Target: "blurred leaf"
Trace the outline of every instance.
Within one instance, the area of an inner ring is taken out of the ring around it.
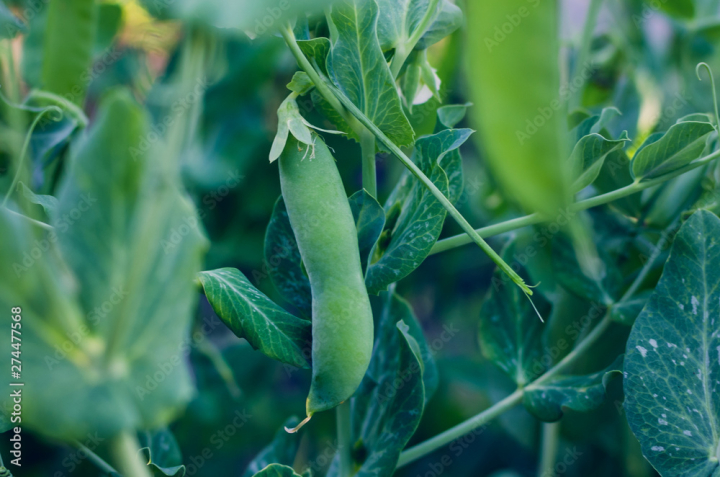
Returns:
[[[120,30],[122,23],[122,8],[120,4],[112,3],[98,3],[97,26],[97,30],[95,40],[93,47],[93,56],[97,57],[105,52],[112,47],[115,38]]]
[[[632,163],[632,169],[633,177],[637,180],[645,180],[659,177],[682,167],[699,158],[705,149],[710,133],[714,131],[713,125],[705,122],[688,121],[675,124],[662,136],[653,135],[647,140],[634,156]]]
[[[598,277],[590,277],[584,274],[579,265],[576,254],[568,238],[562,234],[554,237],[552,246],[553,262],[553,268],[557,279],[563,287],[582,298],[606,305],[612,304],[622,283],[622,277],[614,262],[602,247],[598,247],[598,254],[601,261],[600,265],[602,269]]]
[[[655,3],[650,0],[645,0],[648,9],[656,10],[659,8],[671,16],[684,19],[689,19],[695,17],[695,0],[676,0],[669,2],[661,2]]]
[[[407,311],[403,302],[392,303],[400,298],[393,294],[384,294],[383,298],[386,302],[379,322],[370,369],[351,401],[352,411],[352,437],[353,449],[352,456],[357,472],[355,477],[392,476],[400,453],[414,433],[420,421],[424,405],[423,362],[420,353],[420,346],[403,321],[398,321]],[[327,474],[333,476],[338,475],[338,461],[337,456]],[[394,311],[400,311],[402,316],[396,316]]]
[[[367,264],[371,250],[375,245],[383,230],[385,222],[385,213],[383,208],[373,196],[363,189],[352,195],[348,200],[352,211],[356,226],[358,235],[358,240],[361,262],[363,271],[366,270]]]
[[[39,261],[22,261],[34,245],[27,225],[0,213],[2,250],[1,275],[17,277],[3,284],[0,300],[5,308],[22,303],[25,321],[34,325],[23,328],[25,395],[23,425],[59,439],[82,438],[90,432],[110,436],[127,429],[156,428],[167,424],[189,400],[193,389],[179,346],[186,336],[197,297],[192,282],[198,271],[206,240],[192,223],[197,224],[196,210],[179,191],[179,181],[156,161],[148,161],[146,154],[131,155],[148,130],[145,114],[125,90],[110,93],[99,106],[94,126],[74,152],[70,166],[60,185],[53,233],[36,239],[49,243]],[[162,379],[149,378],[162,369]],[[177,233],[172,245],[166,239]]]
[[[439,13],[433,22],[415,46],[416,49],[425,49],[429,47],[450,35],[462,26],[464,22],[463,14],[460,8],[449,0],[440,0],[441,8]]]
[[[543,371],[545,367],[541,360],[543,352],[542,336],[543,330],[543,323],[538,315],[547,316],[549,309],[548,303],[539,294],[533,297],[537,312],[530,300],[521,290],[508,280],[503,272],[496,269],[493,275],[491,288],[484,302],[480,313],[479,332],[479,340],[483,355],[492,361],[521,386],[531,381]],[[503,259],[508,263],[512,263],[515,257],[515,245],[512,241],[502,252]]]
[[[339,0],[333,4],[331,12],[329,16],[332,46],[327,65],[331,79],[348,98],[394,143],[399,146],[406,146],[413,143],[414,133],[403,111],[396,85],[378,42],[377,31],[378,7],[374,0]],[[356,141],[359,136],[353,131],[347,131]]]
[[[19,185],[23,192],[23,196],[32,203],[42,206],[48,216],[52,219],[54,219],[56,215],[58,207],[58,200],[54,196],[46,195],[38,195],[28,188],[24,183],[20,182]]]
[[[471,111],[479,130],[478,143],[487,153],[487,160],[493,172],[505,189],[507,196],[517,200],[524,208],[554,215],[569,199],[569,186],[562,158],[565,154],[557,138],[563,124],[558,59],[559,46],[557,37],[559,13],[556,2],[541,2],[532,5],[520,0],[508,1],[468,2],[466,7],[468,43],[467,58],[470,98],[476,105]],[[522,22],[507,34],[500,27],[512,22]],[[528,71],[544,80],[530,81]]]
[[[230,267],[211,271],[201,272],[199,276],[207,298],[216,313],[222,320],[238,337],[246,339],[253,347],[269,357],[300,368],[310,368],[302,350],[308,350],[312,338],[310,321],[296,317],[285,311],[253,286],[239,270]]]
[[[139,440],[141,447],[140,451],[143,455],[154,476],[160,476],[183,477],[186,475],[186,469],[182,462],[182,454],[173,434],[166,428],[162,428],[154,431],[145,431],[139,433]]]
[[[286,420],[283,426],[277,432],[272,442],[254,457],[241,477],[251,477],[263,469],[272,464],[279,464],[289,466],[293,464],[298,449],[299,439],[297,435],[291,434],[285,431],[285,428],[293,428],[298,425],[299,421],[296,417],[291,417]]]
[[[97,4],[92,0],[53,0],[48,7],[47,22],[44,33],[44,41],[42,78],[43,88],[66,98],[78,105],[83,104],[88,83],[88,74],[92,60],[92,50],[96,34]]]
[[[4,2],[0,1],[0,39],[12,39],[19,33],[26,33],[27,29],[24,23],[15,16],[7,7]]]
[[[366,283],[369,293],[376,294],[408,275],[422,263],[439,237],[447,212],[432,194],[413,176],[406,171],[384,205],[386,217],[385,228],[378,242],[374,247],[366,275]],[[448,130],[418,139],[412,159],[424,173],[429,177],[442,193],[448,196],[448,180],[446,174],[439,165],[448,152],[456,149],[466,141],[472,130]]]
[[[254,477],[302,477],[294,472],[293,468],[283,465],[275,464],[271,464],[265,468],[254,475]]]
[[[571,177],[574,182],[571,187],[572,192],[578,192],[594,182],[600,173],[602,167],[606,158],[609,154],[622,148],[629,139],[625,131],[622,136],[616,140],[608,140],[599,134],[593,133],[581,138],[575,146],[568,161]]]
[[[615,374],[622,374],[622,365],[623,357],[619,356],[606,370],[584,376],[571,376],[557,375],[539,384],[531,384],[525,388],[523,396],[523,405],[538,419],[545,422],[555,422],[562,418],[564,408],[580,412],[585,412],[593,410],[600,406],[605,401],[607,383]]]
[[[635,322],[628,340],[624,370],[625,409],[629,425],[642,446],[643,454],[662,476],[696,475],[701,476],[718,475],[717,451],[720,441],[720,363],[718,356],[720,337],[717,331],[717,318],[720,314],[720,218],[708,212],[700,210],[687,220],[676,236],[661,278],[647,305]]]
[[[634,322],[646,304],[651,292],[649,290],[637,294],[636,296],[631,299],[625,301],[612,306],[610,312],[610,318],[614,321],[625,325],[632,326]]]

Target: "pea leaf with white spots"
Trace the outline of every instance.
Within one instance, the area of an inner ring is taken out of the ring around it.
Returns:
[[[303,351],[308,349],[311,342],[311,322],[294,316],[284,310],[254,287],[238,269],[224,268],[211,271],[200,272],[199,278],[209,302],[220,319],[239,337],[246,339],[253,347],[269,357],[290,365],[303,368],[309,367]]]
[[[563,415],[563,409],[569,409],[580,412],[586,412],[596,409],[605,401],[607,384],[614,375],[621,374],[623,357],[619,356],[614,363],[604,370],[589,375],[577,376],[557,375],[539,384],[531,384],[525,388],[523,396],[523,403],[528,411],[538,419],[547,422],[554,422],[560,420]]]
[[[677,234],[669,257],[655,291],[635,323],[628,340],[624,370],[625,408],[630,427],[640,442],[643,454],[663,477],[717,477],[720,473],[719,457],[720,447],[720,219],[709,211],[699,211],[688,219]]]

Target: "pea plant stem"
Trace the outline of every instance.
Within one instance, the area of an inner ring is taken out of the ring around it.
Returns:
[[[337,430],[339,459],[339,477],[350,477],[352,473],[351,446],[351,413],[350,404],[347,400],[336,407]]]
[[[102,471],[107,474],[118,473],[118,471],[96,454],[84,445],[75,440],[74,445],[86,455],[89,461],[93,463],[96,467]]]
[[[128,431],[124,431],[112,439],[110,444],[112,456],[120,474],[124,476],[141,477],[153,477],[147,466],[142,460],[138,452],[140,447],[136,437]]]
[[[570,214],[609,203],[663,183],[697,168],[703,166],[720,157],[720,151],[716,151],[685,166],[675,171],[654,179],[643,181],[637,181],[629,185],[616,190],[574,203],[568,207],[567,212]],[[485,238],[515,230],[523,227],[553,220],[553,217],[544,216],[538,213],[532,214],[478,229],[475,233]],[[465,233],[438,241],[429,253],[432,255],[452,249],[473,242]]]
[[[437,16],[439,0],[430,0],[427,10],[408,40],[401,43],[396,47],[391,66],[391,71],[393,78],[397,78],[402,67],[415,46],[425,33]]]
[[[361,135],[362,173],[362,184],[364,189],[374,197],[377,198],[376,152],[376,143],[374,135],[373,136],[366,128]]]
[[[542,447],[540,463],[538,467],[537,477],[544,477],[553,474],[558,447],[559,440],[560,422],[554,423],[543,423],[542,428]]]

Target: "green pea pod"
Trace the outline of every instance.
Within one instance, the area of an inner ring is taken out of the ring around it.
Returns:
[[[306,145],[290,135],[279,160],[282,193],[298,246],[310,280],[312,292],[312,383],[306,406],[307,418],[297,427],[287,432],[295,432],[315,413],[333,408],[350,397],[360,384],[369,365],[373,344],[373,323],[372,312],[362,273],[356,229],[349,203],[334,159],[324,142],[314,134],[314,145]]]

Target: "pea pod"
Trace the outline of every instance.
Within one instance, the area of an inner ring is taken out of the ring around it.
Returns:
[[[295,432],[315,413],[333,408],[350,397],[358,387],[369,365],[373,343],[373,325],[372,312],[362,272],[355,224],[346,194],[333,157],[324,142],[315,135],[313,145],[302,144],[290,134],[279,160],[282,193],[300,252],[310,280],[312,292],[312,383],[306,406],[307,417],[297,428],[287,431]]]

